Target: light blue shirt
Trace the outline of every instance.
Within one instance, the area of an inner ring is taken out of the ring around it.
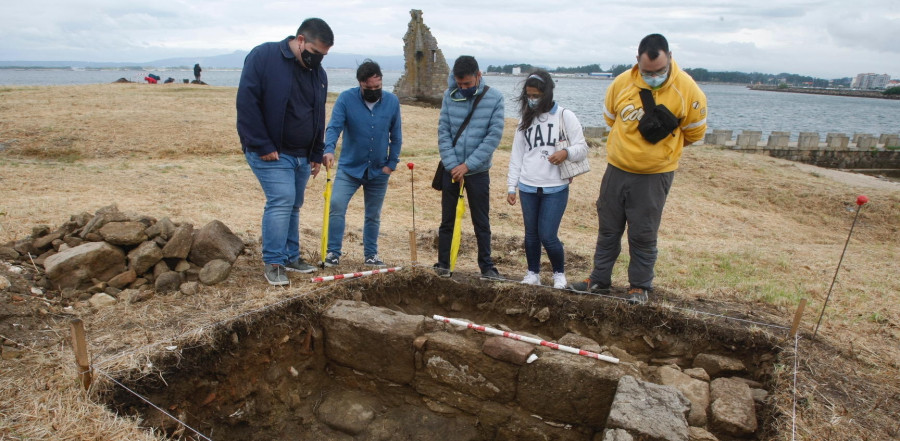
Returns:
[[[342,92],[335,103],[325,136],[325,153],[335,153],[337,140],[343,134],[341,152],[338,162],[338,167],[355,178],[362,179],[368,169],[370,176],[377,176],[385,165],[393,171],[398,163],[402,144],[401,119],[399,99],[393,94],[384,90],[380,99],[370,110],[362,96],[359,86]]]

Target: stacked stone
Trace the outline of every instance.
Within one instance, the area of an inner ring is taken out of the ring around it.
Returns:
[[[166,217],[159,220],[146,216],[131,216],[121,212],[113,205],[99,209],[94,215],[87,213],[71,216],[70,221],[55,230],[46,225],[34,227],[30,237],[0,246],[0,258],[43,267],[44,275],[36,283],[40,287],[60,290],[65,300],[89,300],[93,306],[104,306],[122,300],[134,302],[149,298],[153,291],[161,293],[179,291],[186,294],[196,294],[201,285],[214,285],[227,279],[232,265],[245,248],[243,241],[235,235],[221,221],[213,221],[198,230],[188,223],[176,224]]]
[[[641,359],[616,346],[603,346],[589,338],[571,333],[560,338],[557,343],[620,358],[616,365],[440,323],[418,315],[409,315],[352,301],[336,301],[323,315],[324,355],[336,365],[399,385],[408,385],[432,402],[440,403],[442,413],[462,417],[477,415],[481,424],[496,432],[498,439],[532,439],[528,434],[542,433],[545,439],[585,439],[585,434],[598,441],[651,439],[679,441],[727,439],[753,437],[758,428],[757,409],[769,396],[761,384],[747,378],[750,374],[742,361],[731,357],[703,353],[692,356],[684,344],[674,340],[645,338],[637,343],[650,345],[656,353],[670,353],[671,358]],[[369,431],[370,414],[341,415],[340,421],[357,420],[353,430],[326,420],[326,424],[355,436]],[[350,409],[354,403],[346,402],[337,407]],[[536,361],[527,363],[532,353],[539,355]],[[532,317],[540,319],[538,311]]]

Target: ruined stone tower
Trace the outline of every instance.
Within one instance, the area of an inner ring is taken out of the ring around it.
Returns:
[[[422,10],[412,9],[410,13],[411,17],[404,39],[405,71],[394,87],[394,93],[402,100],[416,100],[440,105],[443,94],[447,87],[447,78],[449,74],[449,67],[430,30],[424,23]]]

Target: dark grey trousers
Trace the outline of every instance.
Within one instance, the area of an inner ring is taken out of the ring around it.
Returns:
[[[654,174],[637,174],[626,172],[609,164],[602,179],[599,197],[596,203],[599,223],[599,228],[594,257],[594,268],[589,278],[594,283],[604,286],[610,286],[613,267],[621,251],[621,238],[627,227],[630,258],[628,272],[630,286],[651,290],[654,276],[654,268],[658,253],[657,246],[657,236],[663,210],[674,176],[674,172]]]

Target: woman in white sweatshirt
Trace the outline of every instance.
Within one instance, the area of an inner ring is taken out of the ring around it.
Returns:
[[[559,226],[567,205],[570,179],[561,179],[558,165],[565,160],[580,161],[586,157],[588,148],[583,133],[582,126],[573,112],[558,105],[553,99],[554,82],[547,71],[537,70],[525,80],[518,99],[521,117],[513,142],[507,181],[508,190],[507,201],[512,206],[520,198],[525,228],[525,247],[528,270],[521,283],[540,285],[540,268],[541,246],[546,249],[553,271],[553,287],[562,289],[567,286],[564,268],[565,260],[564,247],[558,236]],[[563,130],[570,144],[565,148],[557,148],[560,138],[561,118],[564,125]]]

